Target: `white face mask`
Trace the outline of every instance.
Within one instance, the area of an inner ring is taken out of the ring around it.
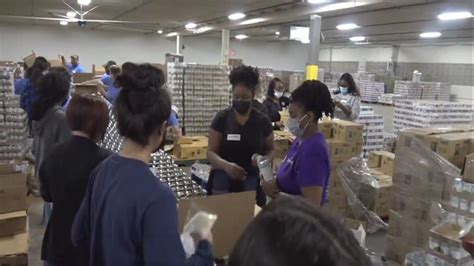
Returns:
[[[281,91],[275,91],[274,96],[278,99],[282,97],[283,96],[283,92]]]
[[[307,115],[304,115],[301,119],[291,118],[291,116],[288,120],[288,122],[287,126],[290,132],[297,137],[300,138],[302,137],[306,129],[309,124],[309,122],[302,128],[300,127],[300,123],[304,120]]]

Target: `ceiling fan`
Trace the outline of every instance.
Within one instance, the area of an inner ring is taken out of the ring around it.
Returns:
[[[66,25],[70,22],[77,22],[78,26],[85,27],[89,23],[95,23],[113,25],[117,25],[126,26],[127,23],[130,26],[136,25],[142,28],[155,28],[160,24],[158,23],[147,22],[141,21],[128,21],[114,20],[92,19],[86,19],[85,16],[100,7],[96,5],[89,9],[85,10],[86,6],[88,6],[91,2],[91,0],[77,0],[77,4],[79,5],[79,9],[75,9],[69,4],[63,0],[63,3],[67,6],[69,10],[66,15],[48,12],[52,17],[24,16],[0,15],[0,19],[9,19],[28,20],[51,21],[59,21],[61,25]]]

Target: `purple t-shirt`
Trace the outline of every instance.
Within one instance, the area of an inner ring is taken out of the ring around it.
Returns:
[[[330,162],[328,150],[323,133],[316,133],[308,139],[303,142],[299,139],[295,140],[290,149],[286,157],[283,161],[278,170],[277,179],[281,191],[288,194],[301,195],[303,187],[318,186],[323,188],[322,205],[328,201],[328,189],[330,173]]]

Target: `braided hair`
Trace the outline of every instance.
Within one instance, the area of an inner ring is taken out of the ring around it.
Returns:
[[[309,80],[302,83],[297,89],[292,92],[290,99],[290,103],[297,103],[301,104],[306,112],[313,112],[317,120],[323,117],[323,115],[330,117],[333,115],[335,106],[330,94],[328,87],[323,83],[317,80]]]

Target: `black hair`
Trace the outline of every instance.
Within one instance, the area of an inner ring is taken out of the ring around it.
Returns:
[[[43,72],[49,69],[50,65],[46,58],[40,56],[36,58],[33,64],[27,71],[27,76],[31,85],[33,88],[37,88],[39,80],[43,77]]]
[[[297,89],[292,92],[290,99],[290,103],[297,103],[301,104],[304,108],[306,112],[313,112],[318,121],[324,115],[329,117],[333,115],[335,106],[328,88],[325,84],[317,80],[307,80],[300,85]]]
[[[259,73],[257,68],[254,68],[250,66],[242,65],[232,70],[229,76],[229,80],[233,88],[238,85],[243,85],[249,89],[254,93],[256,90],[259,83]]]
[[[70,76],[67,73],[59,71],[52,71],[39,79],[37,88],[38,92],[38,99],[34,102],[32,110],[32,120],[37,121],[41,120],[49,109],[64,102],[69,93],[71,82]]]
[[[349,84],[348,91],[348,93],[353,95],[360,96],[360,94],[355,82],[352,75],[349,73],[344,73],[340,78],[338,82],[338,87],[340,82],[340,81],[344,80],[345,81]],[[338,94],[339,92],[335,93]]]
[[[282,82],[279,78],[275,78],[270,81],[267,92],[267,97],[270,98],[275,98],[274,94],[277,83]]]
[[[166,90],[162,88],[164,81],[164,74],[161,70],[149,64],[141,64],[130,68],[128,71],[124,71],[117,78],[122,88],[115,103],[114,110],[117,118],[118,128],[120,135],[130,139],[143,146],[148,145],[149,137],[159,129],[165,121],[169,118],[171,110],[171,100]]]
[[[104,66],[104,67],[106,74],[108,74],[109,76],[110,72],[110,68],[112,65],[116,65],[116,62],[112,60],[109,60]]]
[[[354,265],[361,266],[370,265],[370,261],[351,232],[340,223],[327,214],[320,211],[304,198],[293,196],[280,196],[269,204],[248,226],[231,253],[229,259],[228,266],[324,266],[328,265],[339,266]]]

